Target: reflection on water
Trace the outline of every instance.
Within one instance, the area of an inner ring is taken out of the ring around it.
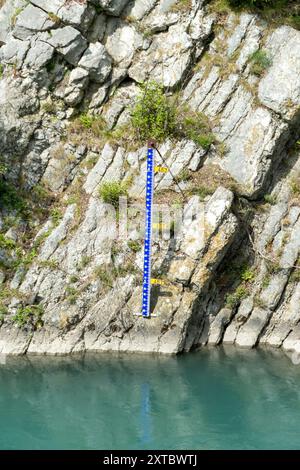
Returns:
[[[132,355],[87,355],[83,357],[52,358],[48,357],[8,358],[7,363],[0,365],[0,448],[9,449],[15,448],[122,449],[153,448],[168,449],[221,449],[300,448],[300,366],[292,365],[291,361],[279,351],[243,350],[228,347],[203,350],[197,353],[176,357]]]

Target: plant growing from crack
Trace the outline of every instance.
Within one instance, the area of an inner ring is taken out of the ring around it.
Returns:
[[[250,69],[251,73],[259,77],[261,77],[268,68],[272,65],[272,61],[269,57],[266,51],[262,50],[259,50],[255,52],[250,56]]]
[[[17,313],[13,316],[12,320],[21,328],[27,326],[31,326],[35,329],[43,326],[43,322],[42,317],[44,313],[44,309],[43,309],[42,305],[38,304],[39,305],[32,305],[22,306],[18,308]]]
[[[110,204],[116,209],[118,208],[119,200],[120,196],[128,196],[128,191],[127,184],[123,182],[116,181],[112,181],[110,182],[105,182],[100,186],[99,191],[99,195],[103,201],[105,203]]]
[[[141,91],[131,112],[131,123],[133,128],[140,143],[144,143],[148,140],[153,139],[157,142],[160,143],[169,138],[180,139],[188,139],[194,141],[197,146],[208,150],[212,144],[216,142],[216,138],[211,131],[209,120],[203,113],[192,111],[188,106],[178,103],[178,96],[167,96],[162,85],[154,81],[151,81],[140,85]]]

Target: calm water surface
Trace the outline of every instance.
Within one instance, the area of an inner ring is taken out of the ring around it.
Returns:
[[[166,357],[97,355],[74,358],[8,358],[5,364],[0,364],[0,449],[218,449],[300,449],[300,366],[293,365],[288,357],[278,352],[250,351],[216,348],[180,357]]]

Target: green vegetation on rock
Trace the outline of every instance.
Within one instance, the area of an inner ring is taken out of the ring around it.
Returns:
[[[251,55],[250,60],[250,69],[251,73],[257,76],[261,77],[266,70],[271,66],[272,62],[265,51],[261,50],[257,51]]]
[[[141,249],[141,245],[139,241],[135,240],[129,240],[127,244],[130,249],[131,250],[135,253],[139,252]]]
[[[13,317],[13,321],[20,327],[29,326],[33,326],[35,329],[39,327],[43,326],[42,315],[43,317],[44,311],[42,305],[28,305],[24,307],[23,306],[18,308],[17,313]]]
[[[117,208],[119,203],[119,198],[122,196],[126,196],[128,195],[128,191],[127,186],[124,182],[112,181],[110,182],[104,182],[100,187],[99,191],[99,195],[105,203],[110,204]]]
[[[231,9],[237,12],[244,11],[248,11],[258,15],[269,23],[277,25],[283,24],[287,24],[297,29],[300,29],[300,5],[298,0],[212,0],[210,9],[214,11],[227,12]]]
[[[137,99],[131,113],[131,122],[137,137],[142,144],[148,140],[153,139],[159,143],[169,138],[180,139],[189,139],[195,142],[197,146],[208,149],[216,140],[211,130],[210,124],[207,117],[202,113],[193,111],[186,105],[181,105],[176,96],[167,96],[162,85],[153,81],[141,84],[141,94]]]
[[[141,93],[132,111],[131,117],[133,126],[140,141],[147,142],[148,139],[153,139],[160,142],[173,135],[176,127],[176,112],[170,101],[165,94],[162,86],[154,81],[140,85]]]
[[[244,286],[242,285],[238,287],[237,288],[232,294],[227,294],[226,299],[226,306],[230,308],[234,308],[238,306],[240,304],[241,300],[247,296],[249,292],[247,288]]]
[[[187,12],[191,10],[192,6],[192,0],[177,0],[176,3],[171,6],[170,11],[173,12],[179,12],[177,13],[183,12]]]

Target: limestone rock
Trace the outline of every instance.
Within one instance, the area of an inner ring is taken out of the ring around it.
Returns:
[[[59,21],[60,20],[65,24],[73,25],[85,31],[88,27],[92,21],[95,14],[95,10],[86,2],[79,2],[75,1],[71,2],[67,2],[64,0],[56,0],[49,2],[46,0],[30,0],[32,4],[47,12]]]
[[[251,348],[255,346],[263,329],[267,323],[270,317],[270,311],[257,307],[253,311],[246,323],[242,326],[238,332],[236,339],[236,344],[242,347],[246,347]]]
[[[233,199],[233,193],[229,190],[225,188],[219,187],[210,199],[207,205],[206,212],[206,228],[209,227],[209,230],[212,234],[216,228],[218,228],[222,220],[227,214],[232,205]]]
[[[23,80],[9,79],[0,81],[0,151],[2,155],[11,154],[16,155],[21,154],[25,151],[34,132],[38,125],[39,117],[34,117],[29,121],[24,117],[37,112],[39,105],[39,101],[37,95],[37,90],[35,84],[28,78]]]
[[[112,58],[115,64],[120,64],[124,67],[128,67],[130,65],[136,51],[145,47],[146,42],[141,34],[132,26],[121,20],[116,18],[113,18],[108,21],[105,34],[106,36],[105,46],[109,54]]]
[[[69,63],[76,66],[83,53],[87,47],[87,42],[78,30],[71,26],[65,26],[54,31],[48,39],[48,43],[54,47]]]
[[[127,6],[125,8],[124,12],[125,17],[128,16],[133,19],[136,20],[140,20],[147,15],[155,5],[156,1],[157,0],[131,0]]]
[[[216,345],[220,343],[221,342],[225,327],[230,321],[232,314],[232,310],[231,310],[227,308],[223,308],[217,315],[213,321],[210,327],[208,342],[209,345]]]
[[[260,296],[260,298],[263,302],[266,307],[272,309],[276,308],[281,297],[288,280],[288,275],[285,273],[280,273],[273,276],[270,281],[269,285],[264,289]]]
[[[88,79],[89,75],[88,71],[80,67],[76,67],[78,68],[73,69],[70,75],[68,84],[65,91],[64,101],[69,105],[73,106],[78,104],[82,99],[84,95],[84,91],[88,83]]]
[[[107,21],[107,16],[104,14],[100,14],[98,15],[97,15],[89,29],[87,37],[89,42],[95,42],[100,41],[101,43],[103,39],[105,34]]]
[[[25,58],[30,46],[30,41],[24,41],[17,39],[13,38],[9,38],[7,42],[0,50],[0,55],[2,63],[10,64],[14,64],[16,67],[18,69],[22,67]]]
[[[227,53],[229,56],[234,53],[241,44],[247,33],[247,31],[250,25],[254,22],[254,18],[253,15],[247,14],[242,14],[240,18],[239,24],[237,26],[234,30],[232,34],[229,38],[227,42]]]
[[[28,38],[33,35],[37,32],[42,31],[47,31],[54,27],[55,27],[55,21],[53,21],[47,13],[39,8],[37,8],[30,4],[28,4],[20,13],[17,17],[15,27],[13,31],[13,35],[17,38],[23,40]]]
[[[151,45],[147,51],[142,51],[129,69],[129,76],[139,82],[144,82],[150,72],[152,79],[162,83],[167,87],[174,87],[181,81],[190,65],[192,50],[192,41],[185,31],[184,27],[180,25],[175,25],[170,27],[167,33],[163,33],[153,39]]]
[[[10,33],[13,27],[13,19],[16,11],[18,11],[26,6],[26,0],[12,0],[4,2],[4,3],[0,10],[0,41],[5,42],[9,33]]]
[[[98,83],[103,83],[108,76],[111,70],[111,60],[105,48],[102,44],[98,42],[90,45],[86,50],[78,64],[80,68],[86,69],[89,73],[90,78],[94,81]]]
[[[50,62],[53,56],[54,52],[54,48],[49,44],[43,40],[43,37],[35,36],[31,42],[30,48],[27,54],[25,59],[24,64],[27,68],[40,69],[46,65]]]
[[[131,106],[138,93],[138,88],[133,84],[125,84],[120,86],[110,101],[110,104],[104,108],[103,116],[110,129],[113,128],[118,121],[118,124],[124,124],[129,119],[131,110]]]
[[[293,117],[298,110],[300,103],[300,83],[299,79],[300,71],[300,53],[298,45],[300,38],[300,32],[287,26],[283,26],[270,35],[266,44],[266,50],[269,54],[272,60],[272,64],[264,78],[260,82],[258,96],[262,103],[274,111],[290,118]]]

